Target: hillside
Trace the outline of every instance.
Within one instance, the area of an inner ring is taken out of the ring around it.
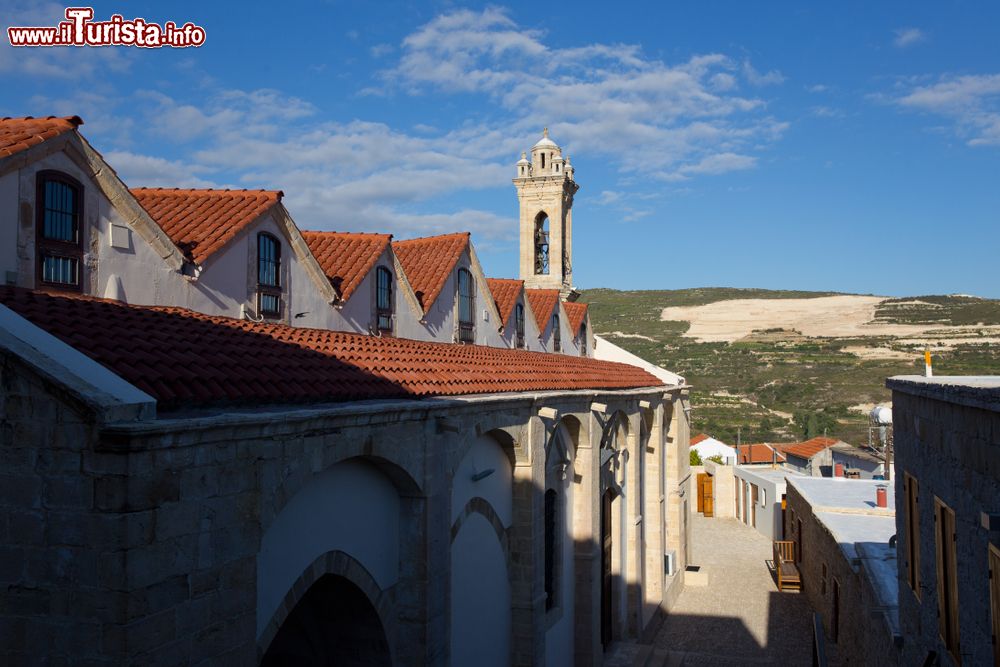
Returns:
[[[707,432],[728,442],[735,442],[739,427],[743,442],[808,437],[825,433],[856,444],[867,441],[867,408],[891,400],[884,384],[886,376],[923,372],[923,349],[932,349],[935,374],[1000,374],[1000,301],[960,295],[895,298],[831,293],[724,288],[647,291],[584,290],[581,300],[589,303],[594,331],[628,350],[683,376],[693,385],[693,430]]]

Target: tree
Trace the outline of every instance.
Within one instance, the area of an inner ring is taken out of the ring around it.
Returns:
[[[723,457],[719,454],[718,454],[707,457],[706,461],[711,461],[721,465],[724,464]]]
[[[815,412],[800,412],[796,413],[794,419],[796,426],[804,439],[806,440],[826,434],[831,434],[836,430],[838,423],[835,417],[823,410]]]
[[[699,466],[703,464],[703,461],[699,452],[695,449],[690,449],[690,465],[695,466]]]

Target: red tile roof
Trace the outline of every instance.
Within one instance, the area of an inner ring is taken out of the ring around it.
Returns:
[[[538,329],[540,334],[546,330],[553,311],[558,305],[560,297],[560,292],[556,289],[547,289],[531,288],[526,290],[527,299],[535,316]]]
[[[305,231],[302,235],[313,254],[341,299],[348,300],[359,285],[372,270],[378,260],[388,248],[392,238],[391,234],[352,233]]]
[[[496,304],[501,317],[502,326],[506,326],[517,302],[524,288],[524,281],[515,279],[500,279],[488,278],[487,282]]]
[[[710,436],[703,434],[698,434],[690,438],[690,445],[693,446],[698,444],[708,439]]]
[[[74,130],[84,122],[77,116],[58,117],[49,116],[44,118],[25,117],[19,118],[3,117],[0,121],[0,157],[7,157],[18,153],[64,133]]]
[[[569,327],[574,336],[578,335],[581,325],[584,323],[588,308],[588,304],[576,302],[563,302],[563,307],[566,312]]]
[[[131,192],[154,220],[191,261],[201,264],[230,241],[244,228],[279,202],[284,194],[280,191],[140,188],[132,188]]]
[[[394,241],[392,245],[409,282],[426,314],[437,299],[443,287],[463,252],[469,246],[470,236],[469,232],[463,232],[401,241]]]
[[[766,443],[742,445],[738,446],[738,459],[740,464],[767,463],[771,463],[775,460],[780,463],[785,462],[785,456],[770,445]]]
[[[634,366],[586,358],[472,345],[454,345],[293,327],[199,314],[182,308],[133,306],[93,297],[48,294],[12,287],[0,287],[0,302],[159,400],[161,409],[224,403],[280,403],[477,394],[547,390],[616,389],[661,386],[661,380]]]
[[[839,440],[833,438],[823,437],[816,437],[809,440],[802,442],[786,444],[777,444],[773,446],[780,451],[801,458],[807,459],[811,458],[820,452],[840,442]]]

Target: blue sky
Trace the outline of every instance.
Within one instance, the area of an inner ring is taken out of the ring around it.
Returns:
[[[158,23],[191,21],[207,29],[207,44],[197,49],[19,49],[0,47],[1,115],[78,114],[84,118],[83,133],[131,186],[281,188],[294,219],[305,229],[391,231],[399,238],[470,229],[486,271],[497,278],[516,274],[517,201],[511,181],[519,154],[536,142],[544,125],[571,156],[581,188],[574,207],[574,269],[577,286],[632,289],[725,286],[828,290],[897,295],[961,292],[1000,298],[1000,51],[996,39],[1000,3],[940,2],[736,2],[479,4],[372,2],[282,3],[282,10],[224,3],[96,3],[97,20],[117,13]],[[2,3],[5,25],[56,25],[63,4]]]

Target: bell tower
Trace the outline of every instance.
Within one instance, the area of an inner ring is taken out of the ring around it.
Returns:
[[[530,160],[524,152],[516,165],[516,176],[513,180],[520,204],[520,278],[525,280],[525,287],[559,289],[563,299],[573,301],[578,295],[573,288],[572,273],[572,210],[573,198],[579,186],[574,182],[574,171],[568,156],[563,157],[561,149],[549,136],[546,127],[543,136],[531,149]]]

